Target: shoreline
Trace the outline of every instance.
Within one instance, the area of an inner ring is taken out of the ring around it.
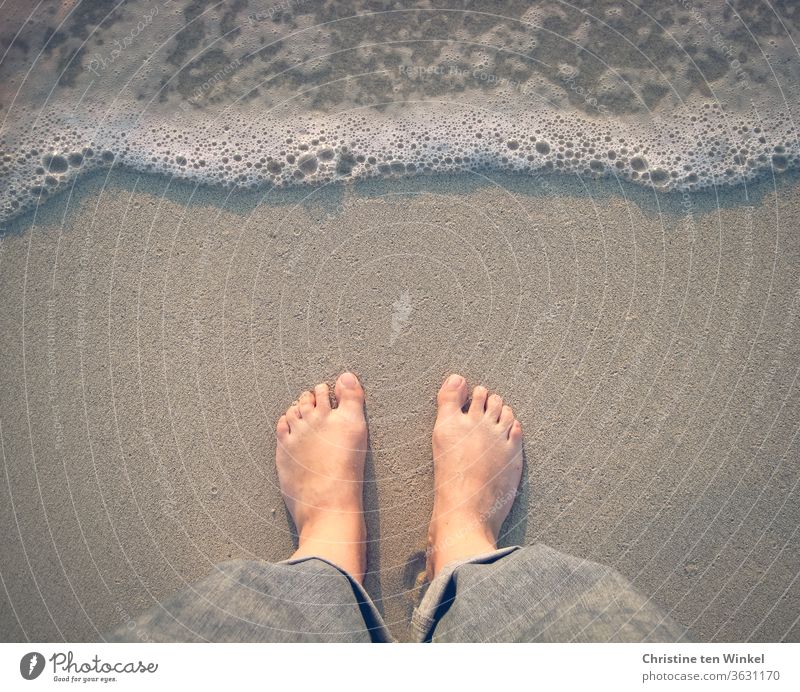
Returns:
[[[227,186],[151,171],[143,172],[131,167],[116,164],[112,167],[89,171],[72,180],[69,189],[60,190],[32,209],[25,210],[10,218],[0,228],[0,236],[24,232],[26,228],[36,224],[36,216],[49,213],[50,206],[68,207],[64,197],[94,189],[101,178],[112,181],[114,187],[135,185],[144,180],[146,189],[158,189],[171,198],[190,202],[194,198],[215,198],[218,204],[230,211],[247,211],[266,203],[278,205],[295,204],[311,200],[324,206],[331,198],[339,204],[346,194],[372,196],[384,194],[390,190],[422,193],[451,185],[457,195],[495,186],[526,196],[586,196],[603,198],[621,196],[636,203],[642,210],[685,216],[687,206],[698,207],[704,214],[713,209],[762,204],[764,196],[784,192],[800,182],[800,169],[764,171],[752,180],[691,191],[665,190],[613,176],[588,178],[554,171],[529,173],[492,169],[451,173],[421,172],[395,177],[380,177],[353,180],[337,179],[320,184],[302,183],[281,187],[264,185],[256,188]]]

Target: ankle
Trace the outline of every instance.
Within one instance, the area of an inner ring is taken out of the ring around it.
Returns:
[[[298,548],[292,556],[293,559],[304,557],[318,557],[329,561],[346,571],[362,584],[366,568],[366,526],[362,514],[350,513],[333,513],[318,517],[312,522],[306,522],[299,531]]]
[[[446,564],[459,560],[464,560],[497,550],[497,538],[491,527],[484,521],[480,515],[450,514],[437,516],[435,511],[429,528],[427,557],[427,577],[432,580]]]

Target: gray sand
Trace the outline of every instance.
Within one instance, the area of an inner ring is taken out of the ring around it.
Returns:
[[[798,465],[799,248],[800,188],[796,180],[726,193],[737,204],[705,194],[687,202],[608,184],[511,178],[442,178],[270,194],[220,193],[123,173],[88,180],[3,234],[0,252],[0,431],[4,475],[0,484],[0,633],[3,640],[91,640],[230,557],[284,559],[293,545],[274,470],[274,421],[300,391],[349,367],[361,377],[367,390],[371,448],[366,496],[371,541],[367,585],[396,635],[406,639],[432,499],[430,445],[436,387],[453,370],[502,393],[525,426],[525,484],[508,524],[506,543],[542,541],[565,551],[613,565],[703,640],[800,640]]]

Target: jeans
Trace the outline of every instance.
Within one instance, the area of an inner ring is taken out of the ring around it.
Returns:
[[[419,642],[666,642],[689,641],[688,633],[631,586],[618,572],[602,565],[563,554],[542,544],[526,547],[511,547],[446,566],[430,584],[411,620]],[[218,565],[214,572],[109,634],[107,641],[209,642],[387,642],[394,641],[375,605],[361,585],[335,565],[321,558],[310,557],[274,564],[257,561],[236,560]]]

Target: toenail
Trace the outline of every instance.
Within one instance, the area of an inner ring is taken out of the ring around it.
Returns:
[[[346,372],[341,375],[340,380],[342,385],[349,388],[356,387],[358,383],[356,378],[351,372]]]
[[[452,374],[447,378],[446,384],[448,388],[455,389],[461,386],[464,381],[463,377],[457,374]]]

